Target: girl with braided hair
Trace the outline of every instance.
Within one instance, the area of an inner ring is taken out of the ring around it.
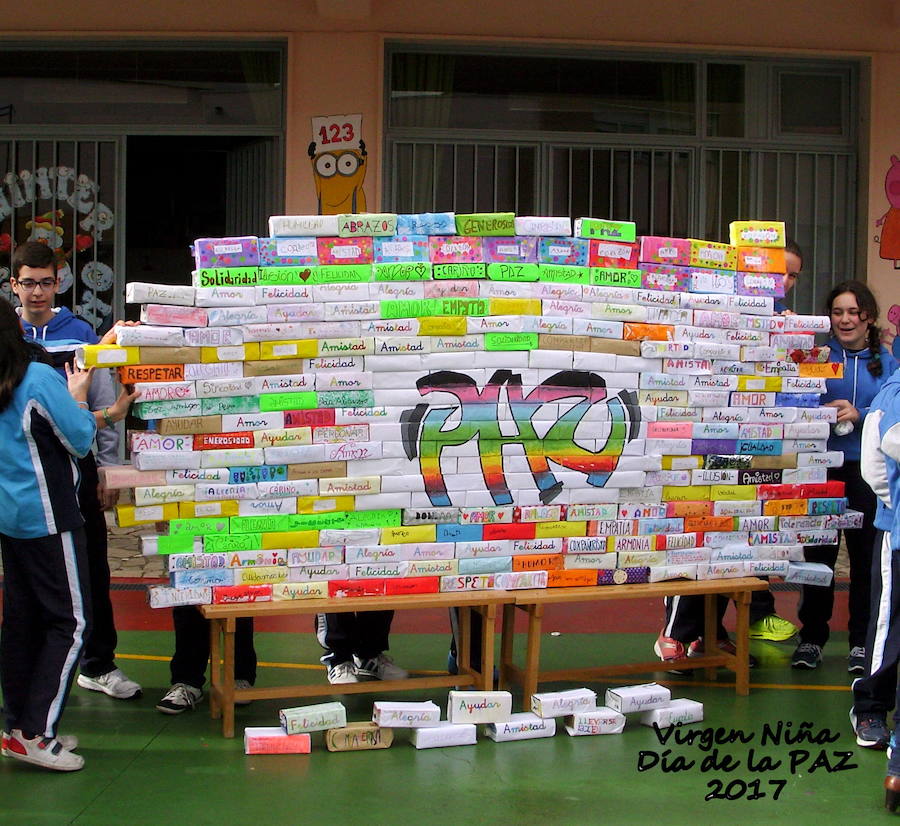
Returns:
[[[843,451],[844,466],[828,469],[828,480],[844,481],[848,507],[864,514],[863,527],[845,532],[850,565],[848,673],[863,674],[866,668],[866,633],[870,610],[870,573],[876,537],[876,497],[862,477],[860,463],[862,426],[873,398],[899,366],[890,352],[880,344],[880,330],[877,324],[879,312],[875,297],[866,285],[858,281],[846,281],[834,287],[827,298],[825,310],[831,319],[830,361],[843,364],[843,378],[828,379],[821,404],[837,409],[837,421],[828,440],[828,450]],[[801,622],[800,641],[790,663],[796,668],[815,668],[821,659],[821,652],[829,636],[829,621],[832,617],[834,582],[829,587],[803,585],[798,615]],[[808,562],[822,562],[834,569],[840,545],[806,547],[805,557]]]

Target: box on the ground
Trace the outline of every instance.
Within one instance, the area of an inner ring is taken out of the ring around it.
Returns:
[[[547,718],[570,715],[580,711],[596,709],[596,692],[586,688],[580,688],[565,691],[537,693],[533,694],[531,700],[531,711],[540,717]]]
[[[667,687],[654,683],[650,683],[607,689],[605,705],[610,708],[624,714],[645,711],[663,706],[671,702],[671,692]]]
[[[641,714],[640,721],[643,725],[651,726],[655,723],[660,729],[681,724],[697,722],[704,720],[704,708],[702,703],[684,698],[678,698],[664,706],[646,711]]]
[[[294,734],[287,734],[282,727],[245,727],[244,732],[244,754],[308,754],[311,750],[311,743],[309,734],[304,733]]]
[[[626,719],[623,714],[607,707],[599,707],[593,710],[580,711],[565,718],[565,731],[571,736],[578,736],[608,734],[619,734],[624,730]]]
[[[486,728],[485,732],[489,738],[497,742],[541,738],[554,736],[556,732],[556,718],[542,718],[530,712],[512,714],[506,721],[489,724]]]
[[[283,709],[279,713],[281,724],[286,732],[290,734],[322,730],[346,726],[346,710],[341,702],[333,702]]]
[[[476,744],[477,740],[476,727],[474,723],[467,723],[459,724],[443,721],[434,726],[416,728],[412,730],[411,741],[415,748],[420,749]]]
[[[350,722],[345,727],[328,729],[325,734],[325,745],[328,750],[334,752],[383,749],[390,747],[393,741],[393,731],[388,728],[381,727],[371,722]]]
[[[448,721],[455,724],[466,723],[489,723],[498,722],[508,719],[511,713],[512,705],[512,694],[507,691],[458,691],[452,690],[448,693],[447,716]]]
[[[440,709],[433,701],[415,702],[385,701],[375,701],[373,705],[373,712],[372,721],[381,726],[392,728],[415,728],[437,726],[440,722]]]

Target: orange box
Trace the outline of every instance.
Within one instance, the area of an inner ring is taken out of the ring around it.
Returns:
[[[790,516],[807,514],[807,499],[777,499],[763,502],[763,515]]]
[[[824,363],[798,363],[798,377],[804,377],[829,378],[843,378],[843,364],[836,362],[828,362]]]
[[[712,502],[705,500],[695,501],[675,501],[667,503],[667,517],[671,518],[682,517],[692,517],[712,515]],[[684,532],[689,532],[686,527]]]
[[[674,340],[674,327],[670,325],[629,322],[625,322],[623,326],[623,331],[622,340],[629,341],[642,340],[665,341],[670,341]]]
[[[135,364],[118,367],[119,381],[123,384],[133,384],[139,382],[157,382],[184,381],[184,364]]]
[[[756,247],[737,247],[737,269],[744,272],[778,273],[786,273],[786,260],[784,248]]]
[[[728,532],[734,530],[735,521],[733,516],[691,516],[684,519],[684,532],[688,533],[697,531]]]
[[[526,571],[542,570],[553,571],[562,570],[564,566],[564,555],[560,554],[529,554],[525,555],[515,555],[512,559],[512,568],[513,572]]]
[[[596,586],[598,582],[598,571],[593,569],[570,569],[568,570],[552,570],[548,571],[548,578],[547,587],[566,587],[589,586]]]

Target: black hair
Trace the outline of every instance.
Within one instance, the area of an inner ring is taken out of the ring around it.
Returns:
[[[874,295],[865,283],[854,280],[849,280],[836,285],[830,292],[826,301],[826,312],[830,315],[834,301],[841,294],[850,293],[855,296],[860,317],[870,322],[867,334],[867,345],[871,355],[868,366],[869,373],[875,377],[880,377],[883,372],[883,365],[881,361],[881,329],[876,325],[879,315],[879,308]]]
[[[27,266],[33,268],[41,268],[52,267],[55,275],[57,274],[57,260],[54,251],[44,244],[33,241],[29,241],[17,246],[12,257],[12,277],[18,279],[19,272],[22,266]]]
[[[15,390],[24,378],[29,364],[32,360],[32,351],[25,341],[19,318],[11,304],[7,300],[0,299],[0,412],[6,409],[13,397]]]

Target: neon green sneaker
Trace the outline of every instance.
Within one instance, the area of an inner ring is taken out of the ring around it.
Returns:
[[[782,642],[789,640],[797,633],[798,629],[794,624],[774,614],[770,614],[749,625],[749,638],[756,639]]]

